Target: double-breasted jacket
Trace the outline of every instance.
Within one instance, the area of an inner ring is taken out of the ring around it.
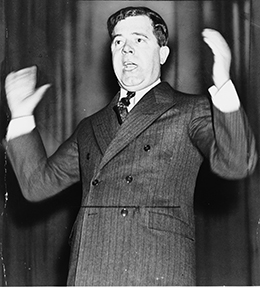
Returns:
[[[73,227],[68,285],[195,285],[195,233],[193,207],[193,198],[196,179],[202,162],[205,158],[209,161],[212,171],[220,176],[231,179],[243,178],[252,172],[256,163],[255,141],[246,116],[242,108],[232,113],[223,113],[213,106],[206,96],[189,95],[173,90],[167,82],[162,82],[147,93],[130,112],[123,124],[119,125],[113,109],[119,95],[114,98],[110,104],[98,112],[82,120],[73,134],[51,157],[47,158],[37,128],[32,132],[9,141],[7,147],[8,154],[18,178],[24,195],[28,200],[37,201],[52,196],[77,181],[81,181],[83,191],[81,207]]]

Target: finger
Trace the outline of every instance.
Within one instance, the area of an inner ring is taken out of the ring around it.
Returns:
[[[220,32],[217,31],[212,29],[207,28],[202,31],[202,36],[207,37],[218,39],[223,41],[223,40],[225,41],[224,37],[222,36]]]
[[[14,74],[13,81],[18,82],[16,83],[22,82],[23,84],[27,84],[35,86],[36,84],[36,67],[31,67],[19,71],[15,73]]]
[[[38,88],[35,92],[32,97],[35,101],[35,103],[38,103],[40,101],[47,90],[48,89],[50,88],[51,84],[46,84]]]
[[[229,50],[229,47],[226,41],[222,35],[217,31],[210,29],[204,29],[202,33],[203,39],[211,42],[219,49],[225,51],[225,50]]]
[[[24,114],[32,114],[37,105],[41,100],[42,99],[44,94],[49,87],[52,86],[49,84],[45,84],[47,85],[42,86],[36,90],[34,94],[33,95],[28,97],[25,99],[23,99],[23,104],[24,108],[26,103],[26,113]]]
[[[36,84],[36,67],[31,67],[25,69],[21,71],[15,72],[10,73],[6,78],[5,85],[6,92],[7,94],[11,93],[17,95],[15,96],[23,98],[33,93],[34,93],[35,88]]]
[[[32,75],[36,75],[37,69],[37,67],[36,66],[32,66],[30,67],[26,67],[28,68],[21,69],[15,72],[15,76],[19,77],[21,76]]]
[[[15,72],[12,72],[8,74],[5,80],[5,86],[9,85],[11,81],[12,82],[13,81]]]
[[[214,56],[218,57],[223,55],[223,52],[217,47],[219,46],[216,46],[214,42],[213,42],[209,39],[207,38],[202,39],[204,40],[204,41],[209,47],[214,55]]]
[[[36,83],[36,73],[37,69],[36,66],[34,66],[32,67],[26,68],[18,71],[16,72],[12,72],[8,74],[5,81],[6,85],[14,84],[12,83],[15,82],[26,79],[29,81],[35,81]]]
[[[205,43],[209,46],[212,51],[212,53],[216,56],[222,57],[226,59],[232,58],[231,57],[231,52],[228,46],[229,45],[224,45],[217,43],[216,45],[216,41],[212,40],[211,38],[205,37],[203,39]]]

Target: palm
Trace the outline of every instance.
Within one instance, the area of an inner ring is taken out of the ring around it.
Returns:
[[[8,104],[13,118],[21,117],[25,116],[32,115],[35,108],[41,99],[44,93],[50,85],[45,85],[36,90],[35,88],[36,84],[36,67],[29,67],[16,72],[13,72],[8,75],[6,79],[5,86]]]
[[[231,52],[225,40],[220,33],[214,30],[210,29],[204,29],[203,33],[202,33],[204,41],[206,42],[211,49],[214,55],[214,61],[212,73],[212,76],[214,83],[218,89],[220,88],[229,80],[230,76],[231,54]]]

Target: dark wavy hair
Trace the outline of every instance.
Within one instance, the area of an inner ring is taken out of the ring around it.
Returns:
[[[150,9],[146,7],[126,7],[116,12],[108,18],[107,25],[108,31],[111,38],[112,40],[114,28],[118,22],[128,17],[144,15],[150,18],[152,22],[153,30],[154,35],[157,39],[159,46],[163,46],[167,45],[168,41],[168,30],[167,26],[165,22],[159,14]]]

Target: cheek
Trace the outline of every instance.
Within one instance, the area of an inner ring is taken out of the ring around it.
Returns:
[[[118,56],[117,55],[113,55],[112,60],[113,68],[115,73],[118,74],[119,74],[122,69],[121,68],[121,62]]]
[[[160,59],[160,55],[158,53],[154,53],[152,61],[153,69],[153,70],[157,71],[161,69]]]
[[[159,65],[157,64],[161,62],[160,61],[159,56],[157,51],[144,50],[146,51],[142,51],[142,57],[140,57],[142,60],[143,64],[147,70],[148,69],[153,70],[154,67]]]
[[[154,57],[149,58],[149,60],[147,57],[144,65],[145,66],[145,70],[147,74],[153,74],[158,72],[158,69],[160,69],[160,65],[158,61],[155,56],[154,54]]]

